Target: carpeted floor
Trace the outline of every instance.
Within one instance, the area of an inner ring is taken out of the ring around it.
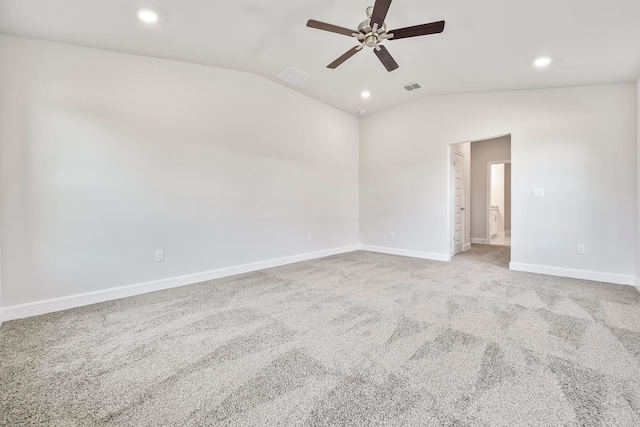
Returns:
[[[631,287],[508,271],[509,247],[478,246],[446,263],[364,252],[355,252],[8,323],[0,328],[0,424],[4,426],[196,426],[219,425],[248,426],[342,425],[543,426],[640,426],[640,291]]]

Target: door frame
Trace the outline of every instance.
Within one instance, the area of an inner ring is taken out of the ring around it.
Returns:
[[[453,183],[455,176],[453,165],[453,154],[456,145],[466,143],[472,143],[508,136],[511,138],[511,142],[513,145],[513,132],[509,132],[507,133],[499,134],[454,142],[447,143],[447,148],[448,152],[447,159],[447,171],[448,175],[447,184],[447,197],[455,198],[455,191]],[[453,207],[454,201],[450,200],[447,204],[447,215],[448,227],[447,238],[449,242],[450,250],[450,256],[452,259],[454,249],[452,236],[454,232],[455,227],[453,215]],[[470,215],[471,210],[469,205],[465,211],[467,215]],[[512,171],[512,192],[513,190],[513,169]],[[471,156],[465,160],[471,162]],[[513,224],[512,226],[512,234],[513,232]],[[486,233],[489,233],[488,228]],[[513,249],[513,244],[510,248]]]
[[[467,161],[470,161],[464,153],[458,150],[457,151],[454,146],[450,154],[450,161],[452,173],[451,174],[451,193],[452,197],[451,202],[451,210],[452,226],[451,226],[453,238],[451,242],[451,254],[452,256],[456,254],[455,249],[455,201],[456,197],[455,190],[455,181],[456,177],[455,164],[455,155],[457,154],[461,156],[463,160],[462,169],[463,173],[462,192],[463,199],[462,202],[463,207],[462,234],[462,250],[459,252],[464,252],[466,244],[465,245],[466,217],[468,208],[465,202],[466,198],[465,179],[465,166]]]
[[[454,155],[456,151],[463,155],[465,164],[470,164],[471,161],[470,152],[468,156],[456,149],[457,145],[474,142],[477,140],[470,140],[468,141],[462,141],[447,144],[448,155],[447,156],[447,171],[448,175],[447,184],[447,197],[450,198],[447,204],[447,219],[448,225],[447,230],[447,236],[449,243],[449,254],[452,259],[454,255],[454,242],[453,238],[455,231],[454,209],[455,201],[455,168],[453,167]],[[463,252],[470,249],[471,243],[466,244],[464,235],[466,224],[463,224]],[[468,207],[465,201],[465,215],[470,215],[470,202]],[[478,140],[489,139],[494,137],[489,137],[487,138],[478,139]],[[470,176],[465,178],[470,180]],[[464,197],[469,197],[470,193]]]

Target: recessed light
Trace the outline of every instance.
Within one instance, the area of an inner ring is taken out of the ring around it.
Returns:
[[[365,98],[371,97],[370,96],[370,92],[366,91],[363,91],[361,94],[362,97]]]
[[[158,17],[157,13],[154,11],[150,9],[146,8],[140,8],[136,9],[136,14],[138,18],[145,22],[151,23],[157,21]]]
[[[541,58],[537,58],[534,62],[535,66],[540,67],[544,67],[549,65],[552,61],[553,60],[549,57],[539,57]]]

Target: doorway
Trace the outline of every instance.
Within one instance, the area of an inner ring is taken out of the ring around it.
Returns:
[[[489,220],[488,228],[489,230],[489,244],[494,245],[507,246],[511,246],[511,161],[504,161],[502,162],[492,162],[488,163],[488,185],[487,192],[489,197],[489,201],[488,205],[489,209],[487,216]]]
[[[492,245],[511,246],[511,134],[449,145],[449,186],[450,250],[451,256],[472,249],[472,245]],[[498,193],[502,195],[502,201],[491,200],[491,164],[501,164],[502,179],[494,178],[494,184],[501,182],[502,186]],[[494,228],[491,232],[491,221],[492,211],[491,206],[497,206]]]

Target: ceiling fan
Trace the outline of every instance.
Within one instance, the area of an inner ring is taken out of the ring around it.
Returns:
[[[412,37],[441,33],[444,29],[445,21],[440,21],[387,31],[387,26],[384,21],[392,0],[376,0],[374,6],[366,9],[368,18],[359,24],[357,31],[314,20],[307,21],[307,27],[323,30],[356,38],[360,44],[352,48],[326,67],[334,69],[361,50],[365,46],[373,48],[376,55],[389,72],[393,71],[399,67],[386,48],[379,43],[385,40],[395,40]]]

